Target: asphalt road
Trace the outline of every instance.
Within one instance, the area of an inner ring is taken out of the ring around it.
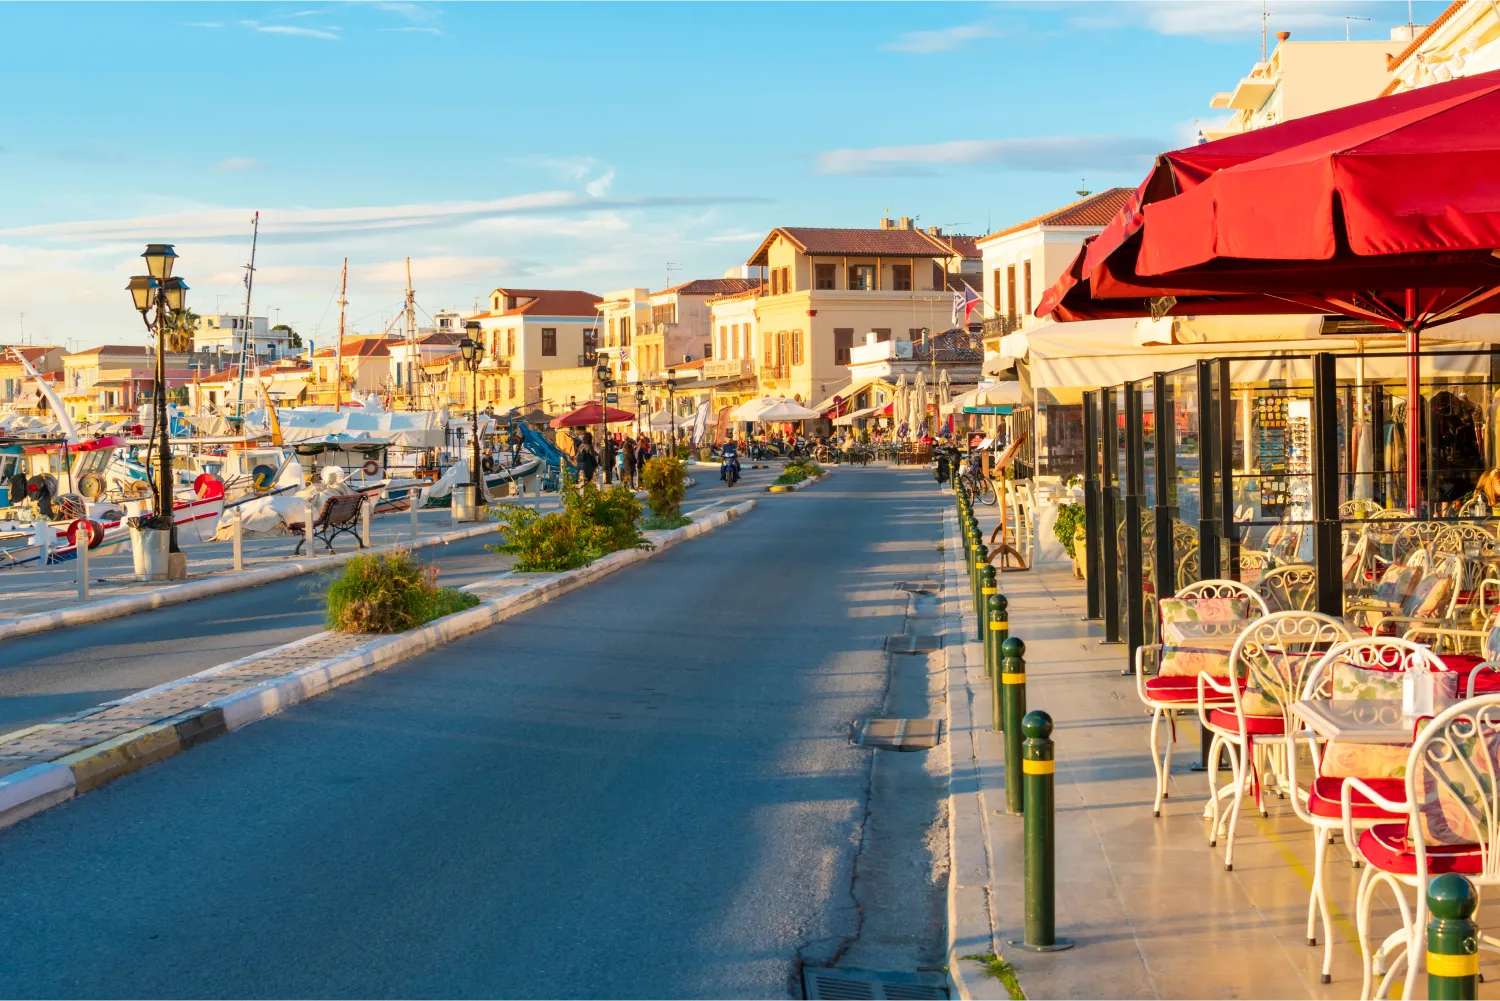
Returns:
[[[848,470],[802,494],[767,496],[755,514],[494,627],[137,773],[0,832],[1,996],[331,997],[786,997],[799,950],[827,956],[858,929],[849,883],[866,807],[870,753],[850,745],[851,724],[881,706],[887,681],[882,636],[902,629],[904,604],[891,601],[890,584],[931,558],[942,500],[924,471]]]
[[[326,583],[323,575],[308,575],[91,624],[0,641],[0,733],[40,723],[324,630],[322,604],[316,592]],[[421,561],[438,564],[440,584],[457,587],[505,571],[510,558],[483,550],[496,540],[482,537],[416,551]],[[730,497],[766,496],[745,489],[710,491],[712,470],[696,472],[700,487],[688,491],[685,509]],[[763,481],[771,473],[756,471]]]

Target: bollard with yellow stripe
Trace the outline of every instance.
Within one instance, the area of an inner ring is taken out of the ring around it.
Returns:
[[[1056,936],[1055,885],[1055,832],[1054,745],[1050,738],[1054,723],[1047,713],[1037,710],[1026,714],[1018,727],[1025,735],[1022,764],[1025,787],[1024,891],[1025,895],[1025,919],[1024,938],[1009,942],[1012,946],[1031,952],[1054,952],[1071,948],[1072,941]]]
[[[1024,661],[1025,645],[1021,639],[1011,636],[1002,641],[1000,668],[1001,707],[1004,735],[1007,814],[1019,814],[1023,812],[1025,791],[1020,764],[1022,760],[1022,734],[1021,721],[1026,712],[1025,665]]]
[[[987,613],[990,599],[998,594],[995,567],[987,563],[980,568],[979,577],[980,582],[979,599],[976,604],[977,634],[977,640],[982,643],[986,640],[988,617]]]
[[[1477,891],[1467,878],[1457,873],[1445,873],[1432,880],[1427,890],[1427,907],[1431,914],[1427,929],[1428,998],[1440,1001],[1477,998],[1479,926],[1473,917],[1478,905]]]
[[[972,604],[978,615],[984,606],[983,599],[980,593],[982,569],[988,565],[988,548],[982,541],[976,544],[975,553],[975,563],[971,580],[971,594]]]
[[[992,727],[997,732],[1003,729],[1000,669],[1002,660],[1001,647],[1008,635],[1008,600],[1003,594],[996,594],[989,598],[987,611],[988,629],[984,644],[985,654],[986,677],[991,679],[992,711]]]

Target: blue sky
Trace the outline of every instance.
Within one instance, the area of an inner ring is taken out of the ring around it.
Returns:
[[[336,329],[339,267],[349,257],[351,329],[380,331],[401,305],[404,258],[409,254],[420,307],[468,306],[498,285],[606,290],[663,283],[718,274],[741,263],[774,225],[873,226],[884,212],[979,234],[1070,201],[1082,175],[1092,189],[1139,182],[1154,152],[1189,143],[1214,91],[1230,89],[1259,56],[1261,3],[1180,3],[260,4],[0,4],[0,29],[10,41],[0,84],[13,97],[0,108],[0,343],[26,339],[80,345],[140,341],[142,332],[123,287],[146,240],[175,242],[198,311],[240,310],[252,210],[262,212],[255,308],[322,342]],[[1344,37],[1347,14],[1354,38],[1384,38],[1408,17],[1406,2],[1275,2],[1269,26],[1300,39]],[[1443,3],[1415,2],[1415,21],[1431,20]]]

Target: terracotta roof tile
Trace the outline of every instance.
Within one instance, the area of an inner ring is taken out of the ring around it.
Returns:
[[[769,246],[777,236],[786,237],[802,254],[821,256],[907,257],[932,257],[949,256],[950,252],[944,238],[932,237],[923,231],[914,229],[867,229],[845,228],[778,227],[770,233],[747,262],[750,266],[762,266],[768,263]]]
[[[985,236],[981,240],[986,241],[1040,226],[1093,226],[1102,227],[1108,224],[1135,189],[1117,187],[1096,193],[1042,215]]]
[[[668,294],[718,296],[736,294],[753,290],[761,284],[761,279],[757,278],[725,277],[709,279],[696,279],[650,294],[655,296]]]
[[[598,313],[601,300],[599,296],[589,292],[577,290],[554,290],[503,288],[494,289],[493,294],[498,293],[505,297],[528,298],[532,301],[520,305],[515,309],[498,314],[506,316],[525,315],[582,317],[593,317]],[[482,316],[495,316],[494,310]]]
[[[1408,45],[1397,54],[1387,58],[1387,71],[1393,71],[1412,55],[1442,26],[1465,5],[1466,0],[1455,0],[1436,17],[1423,31],[1416,35]]]

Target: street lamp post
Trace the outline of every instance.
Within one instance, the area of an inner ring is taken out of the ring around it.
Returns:
[[[671,450],[670,457],[676,458],[676,450],[675,397],[675,391],[677,386],[675,369],[668,369],[664,385],[667,391],[670,426],[670,437],[669,441]]]
[[[165,345],[169,325],[180,317],[185,308],[185,295],[188,287],[182,279],[172,275],[176,254],[171,244],[149,244],[141,256],[146,260],[148,275],[131,277],[127,287],[147,329],[156,337],[156,365],[153,416],[159,453],[159,470],[154,496],[157,516],[167,518],[170,532],[169,552],[179,552],[173,505],[173,478],[166,404]]]
[[[636,422],[637,438],[639,438],[641,431],[641,412],[645,405],[646,397],[644,386],[638,382],[637,383],[634,394],[637,406],[636,413]]]
[[[477,510],[486,500],[483,482],[480,455],[478,388],[477,376],[482,359],[482,346],[479,342],[480,324],[472,320],[465,323],[466,336],[459,344],[460,353],[472,376],[473,408],[471,450],[471,474],[474,506],[477,518]]]
[[[612,375],[608,362],[601,358],[596,370],[596,375],[600,384],[600,403],[601,429],[600,458],[602,470],[602,481],[605,486],[611,483],[611,451],[609,445],[607,416],[608,392],[613,385]]]

